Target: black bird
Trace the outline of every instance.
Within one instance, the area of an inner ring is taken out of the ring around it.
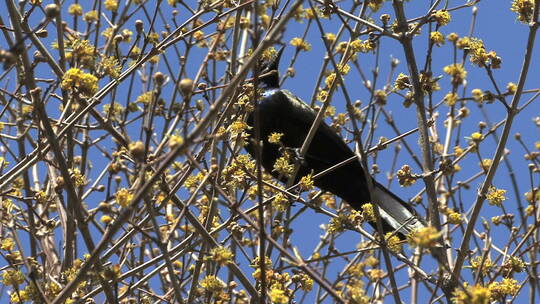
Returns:
[[[282,47],[273,59],[260,63],[260,85],[263,89],[263,95],[259,103],[259,132],[262,143],[261,162],[266,171],[283,182],[287,182],[288,178],[281,175],[273,170],[274,163],[282,154],[282,149],[279,145],[268,142],[268,137],[272,132],[283,133],[280,141],[288,149],[299,151],[315,119],[317,113],[301,100],[290,92],[279,87],[278,65],[283,49]],[[402,200],[372,178],[373,182],[373,192],[369,193],[366,177],[359,161],[354,161],[338,168],[315,180],[315,185],[322,190],[330,192],[338,196],[347,202],[356,210],[361,210],[362,205],[372,202],[379,206],[384,233],[397,231],[397,235],[403,238],[409,231],[426,226],[411,206]],[[300,161],[300,167],[296,179],[297,183],[302,176],[312,173],[316,174],[356,155],[338,134],[323,121],[318,128],[311,142],[306,154]],[[250,131],[250,137],[246,146],[247,151],[255,158],[254,144],[255,136],[254,111],[247,117],[247,124],[252,127]],[[371,223],[375,228],[377,223]]]

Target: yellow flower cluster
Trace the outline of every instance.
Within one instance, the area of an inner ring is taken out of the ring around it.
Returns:
[[[118,204],[123,207],[126,207],[130,205],[132,200],[133,200],[134,195],[127,189],[125,188],[121,188],[115,195],[115,199]]]
[[[395,81],[394,88],[396,90],[402,90],[410,88],[411,84],[410,81],[409,76],[406,75],[402,73],[400,73],[397,77]]]
[[[291,45],[302,51],[306,51],[306,52],[311,50],[311,45],[305,40],[301,38],[297,37],[294,37],[290,42]]]
[[[221,266],[224,266],[232,262],[232,260],[234,256],[230,249],[220,246],[218,246],[211,249],[210,252],[209,256],[207,256],[207,259],[212,262],[214,262]]]
[[[452,84],[457,86],[458,85],[462,84],[465,79],[466,79],[467,73],[462,64],[456,63],[454,64],[448,65],[443,68],[444,72],[452,77]]]
[[[80,172],[79,168],[75,168],[73,169],[69,169],[69,171],[71,178],[73,181],[76,187],[80,187],[85,185],[86,183],[86,177]]]
[[[447,25],[451,21],[451,17],[450,13],[446,10],[438,10],[434,12],[433,12],[432,16],[438,24],[439,26],[443,26]]]
[[[388,249],[395,253],[399,253],[402,249],[402,243],[399,237],[391,232],[389,232],[385,235],[385,239],[387,244]]]
[[[491,292],[488,288],[478,284],[473,286],[466,286],[466,290],[456,289],[453,293],[453,303],[458,304],[486,304],[490,303],[491,296]]]
[[[511,8],[511,11],[516,12],[518,16],[519,17],[517,17],[520,22],[525,23],[531,22],[533,16],[534,10],[534,1],[532,0],[513,0]]]
[[[71,4],[68,9],[68,13],[71,15],[76,16],[82,16],[83,10],[81,5],[77,3],[73,4]]]
[[[104,1],[105,9],[110,11],[113,12],[117,12],[118,8],[118,0],[106,0]]]
[[[273,132],[268,136],[268,142],[271,143],[275,144],[279,144],[283,135],[284,135],[283,133]]]
[[[121,70],[121,66],[120,66],[117,58],[113,56],[109,57],[107,57],[103,58],[99,65],[103,70],[105,74],[113,78],[117,78],[120,74]]]
[[[431,248],[437,245],[438,240],[443,233],[438,231],[433,227],[429,226],[427,227],[420,228],[413,231],[407,235],[407,240],[411,247]]]
[[[445,37],[438,31],[434,31],[430,33],[430,38],[431,42],[438,46],[440,46],[444,44],[445,42]]]
[[[449,106],[454,106],[456,103],[459,97],[456,92],[450,92],[446,94],[444,98],[444,103]]]
[[[228,166],[224,168],[221,175],[222,179],[227,185],[230,188],[235,189],[244,186],[248,177],[245,171],[253,171],[255,168],[255,162],[251,159],[249,155],[245,154],[241,154]]]
[[[284,152],[282,156],[277,159],[276,160],[273,166],[273,171],[286,177],[290,176],[293,173],[294,169],[294,164],[290,163],[290,155],[288,152]]]
[[[81,93],[87,96],[91,96],[98,91],[98,79],[93,74],[85,73],[81,70],[76,68],[70,68],[64,75],[61,84],[61,88],[67,90],[76,90]]]
[[[312,174],[308,174],[308,175],[302,177],[299,183],[299,188],[304,191],[308,191],[313,189],[314,187],[314,181],[312,177]]]
[[[219,292],[220,291],[226,287],[225,283],[214,275],[208,275],[200,281],[200,285],[204,290],[205,291],[209,293]]]
[[[420,84],[424,94],[428,94],[441,89],[438,83],[439,78],[433,78],[429,73],[421,72],[420,75]]]
[[[485,275],[489,273],[494,266],[491,259],[488,257],[479,256],[475,256],[475,257],[471,259],[471,265],[470,267],[477,273],[479,273],[484,276]]]
[[[486,199],[487,199],[490,205],[499,206],[501,206],[503,201],[507,199],[505,196],[506,190],[500,189],[494,188],[496,187],[491,186],[488,191],[486,195]]]
[[[399,184],[403,187],[407,187],[413,185],[416,181],[417,178],[413,173],[409,165],[403,165],[397,172],[397,176]]]

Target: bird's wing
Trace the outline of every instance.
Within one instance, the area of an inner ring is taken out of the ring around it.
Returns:
[[[390,191],[387,188],[375,181],[374,180],[373,189],[371,196],[372,200],[380,207],[379,210],[382,218],[395,230],[405,236],[412,231],[426,226],[422,218],[418,216],[412,207]]]
[[[326,167],[330,167],[354,155],[351,149],[345,143],[341,137],[330,127],[323,121],[319,125],[317,132],[310,145],[312,147],[318,147],[315,149],[308,149],[305,157],[308,161],[311,159],[316,162],[324,163]],[[286,90],[281,90],[285,97],[291,101],[289,109],[283,113],[285,121],[284,122],[289,129],[285,131],[293,135],[288,138],[295,147],[301,147],[318,113],[310,107],[298,97]]]

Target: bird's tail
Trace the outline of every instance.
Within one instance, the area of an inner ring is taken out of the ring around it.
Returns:
[[[382,218],[391,228],[403,237],[415,229],[426,227],[425,223],[421,217],[417,215],[413,208],[385,187],[374,180],[373,181],[373,190],[371,194],[371,200],[379,206],[379,211]]]

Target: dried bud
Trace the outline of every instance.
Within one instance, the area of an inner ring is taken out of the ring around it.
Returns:
[[[159,72],[156,72],[153,77],[155,82],[158,86],[162,86],[165,81],[165,77],[163,73]]]
[[[390,15],[388,14],[384,14],[380,16],[380,19],[383,24],[388,24],[388,23],[390,19]]]
[[[185,97],[190,95],[192,93],[193,87],[193,80],[192,80],[189,78],[185,78],[180,81],[179,86],[180,90]]]
[[[49,4],[44,8],[46,17],[50,19],[55,18],[60,14],[60,10],[57,4]]]
[[[59,175],[56,179],[56,183],[55,190],[57,191],[61,191],[65,184],[64,178],[60,176]]]
[[[117,44],[121,42],[122,40],[123,42],[124,37],[120,34],[118,34],[114,36],[113,41]]]
[[[207,86],[207,84],[203,82],[202,82],[198,84],[197,88],[200,90],[206,90]]]
[[[101,211],[107,213],[111,211],[111,205],[108,203],[104,201],[103,201],[99,203],[98,208]]]
[[[141,33],[143,30],[143,21],[139,19],[138,18],[135,22],[135,27],[138,33]]]
[[[143,142],[141,141],[137,141],[129,144],[129,150],[130,154],[134,156],[135,158],[140,159],[143,157],[144,157],[145,151],[145,146]]]

